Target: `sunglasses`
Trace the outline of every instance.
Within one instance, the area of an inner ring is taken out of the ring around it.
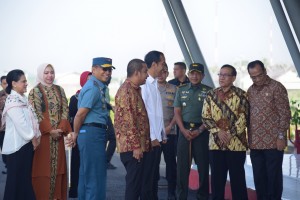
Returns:
[[[102,70],[106,72],[106,71],[111,72],[112,72],[112,68],[111,67],[103,68],[102,66]]]

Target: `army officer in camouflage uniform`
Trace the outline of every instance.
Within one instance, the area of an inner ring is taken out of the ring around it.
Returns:
[[[187,199],[188,191],[189,176],[192,158],[193,158],[198,168],[200,186],[197,192],[197,199],[209,199],[209,157],[208,146],[209,134],[204,125],[202,125],[202,118],[201,116],[203,104],[207,93],[211,88],[200,83],[204,77],[204,66],[198,63],[194,63],[190,65],[188,77],[189,75],[190,83],[179,87],[174,102],[174,109],[176,121],[179,128],[180,129],[179,134],[177,150],[177,193],[178,199]]]

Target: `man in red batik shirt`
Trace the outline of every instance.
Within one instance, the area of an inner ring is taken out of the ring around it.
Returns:
[[[253,168],[254,181],[257,195],[257,199],[265,199],[280,200],[282,195],[283,187],[282,167],[284,150],[287,145],[287,138],[286,133],[290,123],[291,115],[288,96],[286,88],[280,83],[270,78],[267,74],[264,64],[261,61],[257,60],[248,64],[248,72],[253,83],[248,90],[248,98],[250,106],[250,122],[248,132],[249,145],[251,150],[250,155]]]
[[[148,76],[146,63],[139,59],[132,59],[127,66],[127,78],[118,91],[115,97],[115,129],[117,144],[117,149],[120,154],[120,158],[127,172],[125,179],[126,179],[126,185],[125,200],[138,200],[141,194],[142,176],[144,166],[144,155],[149,151],[151,146],[150,139],[150,133],[149,122],[146,109],[142,98],[140,85],[144,84]]]

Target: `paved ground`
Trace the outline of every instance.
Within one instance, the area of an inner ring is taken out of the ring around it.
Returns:
[[[300,155],[289,154],[285,154],[283,165],[284,183],[283,200],[298,200],[300,196]],[[107,189],[107,200],[119,200],[124,199],[125,183],[125,170],[121,162],[118,154],[115,154],[111,162],[118,168],[114,170],[108,170]],[[163,177],[165,176],[165,164],[163,158],[160,166],[160,170],[162,178],[159,183],[159,188],[158,193],[161,200],[167,199],[167,185],[166,181]],[[246,177],[247,183],[247,187],[254,189],[253,177],[252,172],[251,161],[248,155],[245,165]],[[3,194],[6,180],[6,176],[1,173],[4,167],[1,157],[0,159],[0,200],[3,199]],[[190,195],[189,200],[195,199],[195,194],[191,191]]]
[[[116,166],[117,166],[117,169],[113,170],[108,170],[107,179],[107,200],[120,200],[124,199],[125,189],[125,169],[120,160],[119,154],[115,153],[114,155],[111,163]],[[163,158],[160,167],[161,179],[159,182],[159,190],[158,188],[159,199],[162,200],[167,199],[167,183],[165,177],[164,179],[165,173],[165,164]],[[3,199],[3,195],[5,186],[6,176],[1,173],[4,169],[4,165],[0,155],[0,200]],[[191,191],[190,198],[188,199],[195,199],[195,194]]]

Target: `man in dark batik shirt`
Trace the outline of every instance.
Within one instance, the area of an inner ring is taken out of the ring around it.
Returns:
[[[210,154],[209,154],[211,173],[212,199],[224,199],[225,191],[225,186],[227,178],[227,173],[229,172],[232,195],[232,199],[239,199],[248,200],[246,184],[244,165],[246,158],[246,152],[248,145],[246,131],[248,121],[249,107],[249,103],[246,97],[246,92],[239,88],[234,86],[233,83],[236,79],[237,71],[232,65],[223,65],[218,75],[220,87],[213,90],[209,91],[205,100],[202,112],[202,120],[206,127],[210,132],[209,144]]]
[[[251,150],[250,155],[252,162],[255,186],[258,199],[270,199],[274,200],[281,199],[283,188],[282,166],[284,149],[287,147],[287,136],[286,134],[290,124],[291,115],[288,96],[286,88],[281,83],[270,78],[267,74],[264,64],[261,61],[257,60],[248,64],[248,71],[253,83],[248,90],[248,98],[250,105],[250,122],[248,130],[249,145]]]
[[[125,168],[127,173],[125,178],[126,182],[125,200],[137,200],[141,197],[142,183],[143,179],[144,161],[146,154],[151,150],[150,132],[149,121],[146,109],[142,98],[140,85],[144,84],[148,76],[147,71],[147,66],[145,62],[139,59],[133,59],[128,63],[127,70],[127,78],[123,84],[119,88],[115,97],[115,129],[117,144],[117,149],[120,154],[120,158]]]

